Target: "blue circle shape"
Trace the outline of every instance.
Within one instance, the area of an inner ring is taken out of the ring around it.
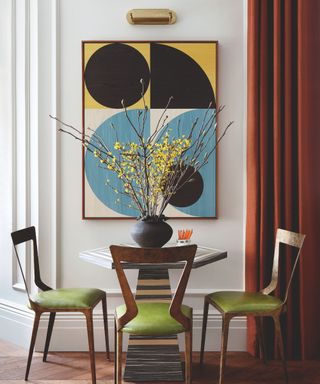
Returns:
[[[85,158],[85,169],[86,177],[91,188],[96,197],[105,205],[114,211],[125,216],[136,217],[139,215],[139,211],[129,207],[133,202],[128,196],[120,194],[124,191],[123,183],[114,172],[101,167],[98,158],[88,151],[86,151]],[[216,217],[216,201],[215,197],[216,189],[216,157],[214,152],[211,160],[199,170],[204,182],[204,188],[200,198],[193,204],[187,207],[175,207],[177,210],[195,217]],[[133,142],[138,143],[138,139],[124,112],[120,112],[107,119],[97,128],[95,132],[113,152],[114,143],[118,141],[122,143],[126,143]],[[189,111],[183,113],[171,120],[167,126],[166,130],[170,129],[170,138],[178,138],[189,133],[192,125],[198,118],[198,123],[194,130],[194,138],[199,134],[201,127],[201,123],[204,118],[207,111],[206,109],[198,109]],[[128,116],[134,125],[138,127],[138,111],[142,112],[142,110],[128,110]],[[144,139],[147,139],[150,134],[150,113],[148,113],[145,125]],[[215,144],[216,137],[214,135],[209,143],[207,150],[200,155],[199,160],[201,162],[206,154]],[[107,180],[120,193],[118,194],[106,184]],[[114,130],[111,125],[115,126]],[[120,203],[116,201],[119,199]]]

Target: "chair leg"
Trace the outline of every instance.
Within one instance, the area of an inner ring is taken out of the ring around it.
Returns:
[[[255,318],[257,333],[258,342],[259,346],[260,358],[262,358],[264,363],[267,364],[266,353],[264,340],[263,329],[263,318],[261,317],[255,317]]]
[[[117,327],[116,320],[114,317],[114,355],[115,353],[114,360],[114,383],[116,384],[117,380]]]
[[[105,339],[107,355],[107,358],[110,362],[110,354],[109,341],[108,326],[108,322],[107,307],[106,296],[102,299],[103,317],[104,329],[105,335]]]
[[[283,343],[282,333],[281,328],[280,317],[281,316],[277,315],[273,317],[275,326],[275,331],[277,343],[277,345],[279,349],[280,356],[282,360],[285,377],[286,383],[288,383],[288,375],[286,361]]]
[[[25,376],[25,381],[29,380],[28,379],[31,363],[32,358],[35,344],[36,338],[40,320],[41,314],[40,312],[36,312],[35,315],[33,326],[33,328],[30,345],[29,350],[27,365]]]
[[[209,302],[208,302],[205,297],[204,302],[203,320],[202,329],[201,343],[200,356],[200,365],[202,365],[203,364],[204,352],[206,335],[207,321],[208,316]]]
[[[116,331],[116,353],[117,357],[116,368],[116,384],[121,384],[122,382],[122,351],[123,335],[121,331]]]
[[[56,314],[55,312],[51,312],[50,314],[48,326],[47,333],[44,350],[43,357],[43,362],[46,362],[47,360],[47,356],[49,348],[53,328]]]
[[[88,310],[89,311],[84,312],[86,319],[87,326],[88,340],[89,347],[90,361],[91,368],[92,384],[96,384],[96,378],[95,359],[94,342],[93,321],[92,309]]]
[[[231,318],[232,317],[226,314],[223,314],[222,328],[221,345],[220,366],[219,384],[223,383],[224,372],[226,360],[226,356],[228,339],[229,325]]]
[[[185,332],[185,383],[187,384],[191,384],[192,380],[192,328],[191,326],[191,330]]]

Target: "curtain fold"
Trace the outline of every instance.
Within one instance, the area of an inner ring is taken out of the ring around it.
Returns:
[[[307,236],[298,270],[293,283],[288,303],[288,311],[283,320],[287,358],[310,358],[320,355],[320,332],[317,323],[320,316],[320,308],[316,303],[320,290],[320,256],[317,251],[320,226],[320,0],[248,0],[248,104],[247,155],[247,212],[246,235],[246,290],[257,291],[266,286],[271,278],[275,234],[278,227],[303,233]],[[287,251],[281,256],[280,271],[281,280],[276,293],[281,296],[284,292],[294,260],[294,252]],[[264,328],[269,356],[274,356],[273,324],[265,320]],[[257,353],[254,321],[248,320],[248,351],[253,354]]]

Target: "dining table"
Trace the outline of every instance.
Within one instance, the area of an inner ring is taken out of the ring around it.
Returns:
[[[125,368],[123,379],[126,381],[184,381],[184,377],[179,348],[177,335],[163,336],[159,337],[141,336],[130,335],[128,345]],[[136,301],[153,302],[171,302],[172,294],[169,276],[169,269],[183,269],[185,262],[177,262],[168,264],[160,264],[150,263],[146,264],[124,263],[123,269],[136,269],[139,271],[135,296]],[[115,269],[109,246],[83,251],[79,255],[80,259],[107,269]],[[217,249],[205,246],[198,245],[192,268],[199,268],[218,261],[227,258],[227,251]],[[120,244],[123,245],[137,247],[137,244]],[[176,244],[169,244],[165,246],[176,246]]]

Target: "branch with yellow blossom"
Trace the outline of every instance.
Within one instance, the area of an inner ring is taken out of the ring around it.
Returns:
[[[179,119],[177,125],[178,137],[172,136],[167,112],[173,99],[170,97],[153,130],[147,138],[146,133],[147,118],[150,111],[145,102],[144,95],[145,91],[143,79],[141,82],[141,95],[143,102],[143,111],[137,111],[137,118],[138,124],[134,123],[129,114],[124,100],[121,101],[127,120],[137,139],[137,142],[121,143],[118,138],[116,126],[110,124],[115,133],[116,140],[111,149],[95,131],[89,128],[83,133],[79,130],[55,117],[50,116],[63,126],[59,131],[66,133],[82,143],[86,150],[93,154],[100,162],[99,166],[116,175],[124,187],[120,190],[107,181],[106,185],[112,189],[115,194],[128,197],[132,202],[133,206],[129,205],[140,212],[140,219],[152,221],[158,221],[164,219],[164,212],[172,197],[181,190],[208,161],[215,151],[217,146],[225,135],[233,122],[228,123],[220,136],[216,139],[217,130],[216,117],[223,110],[224,106],[214,109],[210,103],[201,121],[197,117],[187,130],[184,126],[185,134],[181,134],[181,123]],[[117,202],[121,203],[121,199],[117,197]]]

